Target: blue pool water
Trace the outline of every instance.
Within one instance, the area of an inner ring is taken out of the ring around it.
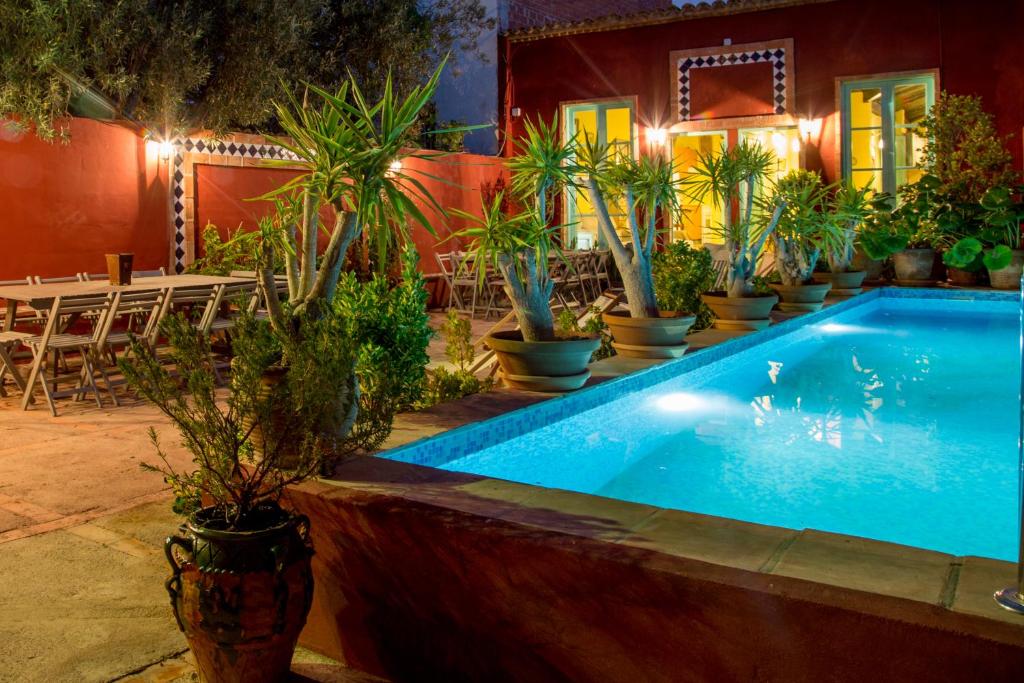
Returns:
[[[878,299],[642,390],[615,397],[607,403],[436,466],[457,471],[795,529],[811,528],[895,542],[952,553],[1013,560],[1017,552],[1019,334],[1017,306],[1010,302]]]

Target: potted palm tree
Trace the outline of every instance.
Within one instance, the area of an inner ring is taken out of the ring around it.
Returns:
[[[781,201],[770,207],[755,200],[759,188],[766,180],[775,162],[774,154],[757,144],[744,141],[721,154],[705,153],[699,158],[690,192],[701,203],[709,194],[716,207],[723,207],[723,221],[717,230],[724,242],[728,260],[725,291],[703,294],[703,300],[716,314],[715,328],[731,330],[758,330],[770,325],[770,311],[779,301],[775,293],[764,294],[755,290],[755,277],[759,259],[785,208]]]
[[[175,493],[175,510],[186,516],[179,534],[166,539],[166,554],[173,573],[166,585],[179,628],[186,634],[201,681],[273,682],[284,679],[312,601],[313,583],[308,519],[280,505],[285,488],[316,474],[332,454],[333,442],[321,426],[332,419],[337,406],[338,385],[350,381],[355,354],[343,320],[337,316],[305,317],[297,324],[301,334],[293,341],[275,334],[267,324],[244,313],[232,333],[234,356],[227,400],[220,400],[210,358],[209,338],[203,338],[182,314],[166,319],[162,327],[170,345],[175,376],[148,345],[133,342],[131,359],[120,364],[132,388],[159,408],[179,430],[183,446],[192,454],[193,470],[180,471],[171,466],[153,429],[150,434],[163,465],[147,467],[162,474]],[[279,374],[275,382],[266,382],[267,373]],[[344,396],[355,397],[350,386]]]
[[[577,159],[584,186],[597,215],[599,234],[609,248],[624,285],[628,312],[610,311],[601,316],[611,333],[614,347],[620,355],[643,358],[674,358],[683,355],[688,347],[684,337],[697,319],[693,312],[659,310],[652,271],[658,221],[662,212],[678,210],[678,195],[681,183],[671,161],[661,154],[647,154],[636,160],[631,158],[613,161],[608,148],[587,136],[578,144]],[[628,236],[628,247],[610,217],[609,204],[617,204],[625,208]]]
[[[489,200],[482,198],[482,217],[453,209],[452,214],[465,220],[468,226],[451,237],[466,239],[469,259],[475,262],[480,286],[484,286],[487,270],[500,273],[519,326],[519,330],[490,333],[485,342],[496,354],[505,384],[522,389],[540,391],[565,391],[579,389],[591,375],[587,367],[593,352],[601,345],[598,337],[558,338],[550,303],[555,283],[551,276],[549,260],[562,256],[555,239],[560,227],[552,224],[549,199],[570,181],[571,166],[567,163],[572,152],[570,146],[559,141],[557,119],[550,124],[526,122],[526,139],[521,143],[520,154],[510,160],[512,188],[526,209],[517,213],[507,212],[505,191],[499,191]]]
[[[775,254],[775,266],[782,283],[769,285],[780,297],[779,309],[788,312],[807,312],[820,310],[831,287],[831,282],[812,282],[812,276],[822,252],[835,249],[839,230],[825,206],[830,188],[824,186],[819,173],[805,170],[793,170],[775,184],[775,195],[769,202],[785,207],[771,236]]]
[[[814,281],[832,284],[831,295],[843,297],[859,294],[863,283],[868,273],[864,270],[855,268],[856,245],[860,227],[870,211],[869,194],[871,190],[869,186],[858,188],[849,181],[840,181],[828,203],[828,217],[834,222],[835,228],[830,243],[826,246],[827,272],[814,272]]]

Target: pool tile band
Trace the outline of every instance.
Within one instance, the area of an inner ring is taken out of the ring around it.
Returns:
[[[1016,292],[885,287],[871,290],[822,310],[775,324],[764,330],[735,338],[688,355],[569,394],[554,398],[479,422],[469,424],[381,453],[380,457],[420,465],[436,467],[487,447],[491,447],[562,419],[578,414],[684,374],[691,374],[696,382],[718,370],[714,365],[739,353],[809,328],[822,322],[857,314],[859,309],[872,302],[889,300],[894,308],[902,308],[905,303],[927,303],[926,308],[941,311],[943,302],[969,302],[983,308],[1002,308],[1019,300]]]

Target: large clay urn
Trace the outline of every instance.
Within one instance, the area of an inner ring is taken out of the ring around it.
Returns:
[[[609,328],[613,341],[613,346],[619,355],[636,358],[659,359],[677,358],[683,355],[688,347],[685,337],[696,320],[695,316],[679,312],[660,312],[659,317],[631,317],[629,313],[624,311],[611,311],[603,314],[602,319]]]
[[[216,528],[218,516],[211,507],[199,511],[183,525],[181,534],[167,538],[165,550],[173,575],[165,582],[179,627],[186,635],[200,679],[206,683],[270,683],[285,679],[312,601],[313,579],[310,562],[312,554],[307,517],[289,514],[275,505],[267,505],[254,512],[250,531],[229,531]]]
[[[600,339],[596,337],[587,337],[536,342],[524,341],[519,331],[494,332],[486,338],[485,344],[495,352],[502,374],[502,382],[508,386],[531,391],[552,392],[570,391],[581,388],[590,376],[588,365],[592,355],[600,346]]]

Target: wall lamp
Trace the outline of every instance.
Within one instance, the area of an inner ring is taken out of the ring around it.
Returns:
[[[668,137],[668,133],[666,129],[662,128],[658,128],[648,127],[646,130],[646,139],[649,145],[653,147],[660,147],[666,144]]]
[[[806,143],[810,143],[812,139],[819,140],[822,128],[823,119],[819,118],[807,119],[809,118],[802,118],[798,120],[798,129],[802,140]]]
[[[152,138],[146,138],[146,148],[148,153],[157,155],[159,159],[165,161],[169,160],[173,152],[173,143],[168,140],[159,140]]]

